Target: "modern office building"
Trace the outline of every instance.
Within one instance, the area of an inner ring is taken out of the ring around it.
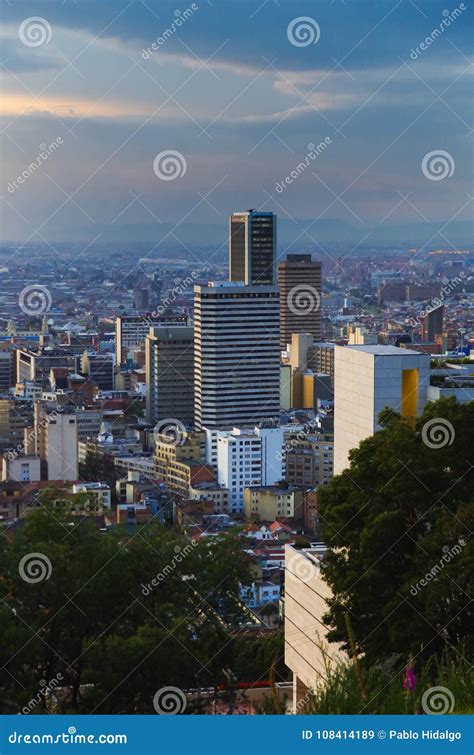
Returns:
[[[379,413],[386,407],[392,408],[407,418],[415,417],[421,412],[426,401],[427,390],[429,383],[429,355],[392,346],[373,345],[359,346],[341,346],[335,345],[335,412],[334,427],[335,433],[334,474],[341,474],[349,465],[349,451],[358,446],[360,442],[380,429],[378,422]]]
[[[211,282],[207,286],[199,285],[195,286],[194,316],[195,320],[195,429],[208,428],[230,429],[234,426],[253,426],[261,420],[278,417],[280,404],[279,295],[278,288],[274,286],[246,286],[241,282]]]
[[[107,353],[103,353],[89,352],[85,351],[81,358],[81,374],[86,377],[88,381],[97,385],[99,389],[107,391],[114,390],[115,382],[115,364],[113,354]]]
[[[8,390],[13,384],[14,370],[13,352],[10,350],[0,350],[0,391]]]
[[[443,333],[444,305],[440,305],[426,313],[422,320],[422,341],[430,343],[435,342]]]
[[[178,327],[152,326],[145,340],[145,363],[147,392],[146,397],[146,408],[147,420],[152,423],[169,418],[178,420],[187,428],[192,427],[194,420],[194,352],[193,327]]]
[[[312,261],[311,254],[288,254],[286,261],[279,262],[278,269],[278,284],[280,288],[280,345],[282,350],[286,349],[287,344],[291,342],[293,333],[307,333],[313,336],[313,340],[320,340],[322,336],[321,321],[321,261]]]
[[[270,212],[259,212],[252,209],[245,212],[235,213],[229,217],[229,280],[235,282],[242,281],[247,285],[275,285],[276,233],[277,216]]]
[[[115,318],[115,342],[116,364],[119,366],[127,361],[128,356],[134,349],[141,348],[143,349],[145,340],[151,326],[155,325],[160,325],[164,326],[169,325],[175,327],[188,325],[188,319],[187,315],[180,315],[164,317],[164,316],[151,313],[147,315],[121,315]]]

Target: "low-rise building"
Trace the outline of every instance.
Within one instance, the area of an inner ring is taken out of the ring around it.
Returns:
[[[291,487],[287,484],[283,484],[272,486],[257,486],[249,487],[244,490],[244,512],[247,519],[259,521],[273,521],[277,519],[294,520],[299,520],[303,518],[303,491],[299,489]]]

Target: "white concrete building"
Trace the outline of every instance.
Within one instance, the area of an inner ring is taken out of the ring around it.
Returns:
[[[14,458],[8,454],[4,454],[3,458],[2,481],[35,482],[41,480],[41,463],[39,457],[32,455],[18,456]]]
[[[346,656],[337,644],[327,642],[328,627],[323,623],[323,617],[328,609],[326,600],[331,597],[331,591],[321,575],[320,566],[321,560],[324,556],[324,547],[298,550],[287,544],[285,550],[285,619],[284,628],[285,650],[285,663],[293,673],[293,713],[305,713],[305,707],[310,700],[312,691],[319,687],[326,677],[326,669]]]
[[[86,494],[89,500],[90,505],[101,511],[105,508],[110,509],[111,505],[111,490],[109,485],[104,482],[82,482],[73,484],[73,494]]]
[[[207,431],[206,461],[216,468],[219,484],[229,490],[229,512],[237,513],[243,511],[243,495],[246,487],[272,485],[284,478],[283,450],[284,440],[284,427],[256,427],[252,430],[234,427],[232,431]]]
[[[349,451],[358,446],[360,442],[380,429],[378,422],[379,413],[387,406],[407,417],[414,417],[420,414],[426,401],[429,380],[430,360],[429,355],[392,346],[368,345],[341,346],[335,345],[335,357],[334,474],[339,474],[349,466]]]
[[[45,449],[49,480],[75,481],[78,477],[78,456],[77,423],[75,413],[62,413],[56,412],[48,416],[45,426]]]

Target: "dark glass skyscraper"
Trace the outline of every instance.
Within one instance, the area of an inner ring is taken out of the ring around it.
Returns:
[[[243,281],[247,285],[273,285],[275,280],[276,238],[276,215],[270,212],[261,212],[251,209],[246,212],[235,213],[229,217],[229,279],[233,282]]]

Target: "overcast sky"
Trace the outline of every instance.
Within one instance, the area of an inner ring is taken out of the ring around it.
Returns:
[[[472,211],[472,110],[473,76],[471,43],[473,27],[472,4],[430,0],[361,0],[199,0],[195,3],[147,0],[123,2],[67,0],[25,2],[10,0],[2,3],[2,197],[2,240],[75,239],[83,227],[134,224],[139,241],[143,223],[224,223],[229,212],[254,207],[276,211],[282,218],[339,220],[357,225],[470,219]],[[448,175],[441,180],[426,177],[421,167],[425,154],[441,151],[448,154]],[[308,155],[308,145],[325,142],[325,147],[295,178],[294,170]],[[45,145],[58,145],[33,171],[28,169]],[[157,155],[172,150],[180,154],[167,166],[153,161]],[[181,173],[173,180],[163,180],[167,168]],[[450,13],[452,22],[438,31]]]

